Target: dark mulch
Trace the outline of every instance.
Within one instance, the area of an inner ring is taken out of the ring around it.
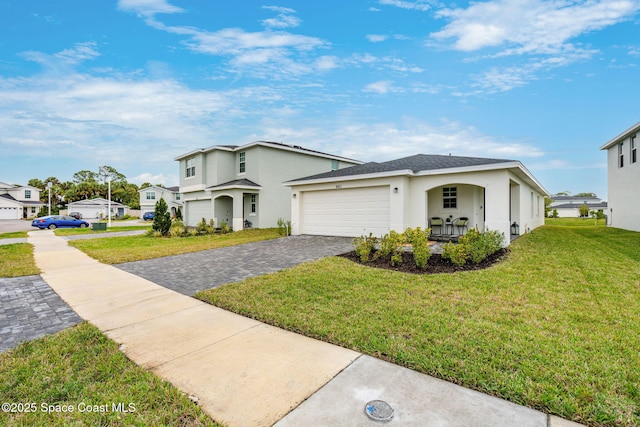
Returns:
[[[396,266],[391,266],[389,258],[378,258],[369,262],[364,264],[360,262],[360,258],[356,255],[355,251],[353,251],[339,255],[352,261],[366,266],[416,274],[427,274],[450,273],[461,271],[479,270],[487,268],[504,259],[508,253],[508,249],[503,248],[477,264],[468,263],[462,266],[456,266],[447,259],[443,259],[440,254],[432,254],[425,269],[418,269],[415,264],[412,252],[407,252],[403,253],[403,260],[401,264]]]

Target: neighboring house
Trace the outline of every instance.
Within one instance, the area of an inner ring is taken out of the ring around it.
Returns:
[[[242,146],[220,145],[193,151],[179,156],[174,159],[179,162],[180,176],[180,190],[184,207],[183,216],[186,225],[195,226],[203,218],[207,221],[214,219],[216,226],[227,222],[235,231],[247,226],[258,228],[275,227],[279,218],[289,220],[291,212],[291,192],[282,182],[303,176],[336,170],[361,163],[357,161],[300,147],[265,141],[257,141]]]
[[[596,197],[557,196],[551,196],[552,201],[550,205],[551,212],[552,214],[554,210],[557,211],[558,217],[564,218],[573,217],[573,218],[580,217],[580,209],[584,204],[588,205],[589,211],[597,211],[602,210],[604,214],[607,214],[607,203]]]
[[[96,198],[94,199],[87,199],[68,203],[67,208],[68,212],[78,212],[82,215],[83,219],[98,219],[107,218],[109,202],[107,199],[101,198]],[[111,211],[112,219],[114,216],[121,217],[128,214],[129,207],[117,202],[111,201]]]
[[[544,224],[544,198],[548,193],[519,161],[465,157],[417,154],[413,156],[380,163],[370,163],[290,181],[284,184],[291,187],[293,234],[335,235],[355,237],[365,235],[381,236],[392,230],[401,232],[410,227],[428,228],[433,217],[445,219],[468,218],[468,228],[474,227],[481,231],[497,230],[505,234],[507,245],[510,234],[520,234]],[[455,233],[460,230],[445,225],[445,230],[431,230],[437,233]],[[511,230],[514,222],[518,224],[518,230]]]
[[[139,190],[140,196],[140,205],[141,215],[147,212],[154,212],[157,201],[163,198],[167,204],[169,212],[172,216],[176,215],[178,209],[182,209],[183,204],[182,203],[178,186],[170,187],[151,186]]]
[[[0,182],[0,219],[23,219],[36,217],[39,209],[47,204],[40,202],[40,191],[37,187],[16,185]]]
[[[637,137],[640,132],[640,122],[639,122],[604,144],[600,150],[607,150],[608,188],[608,224],[614,227],[635,231],[640,231],[640,185],[640,159],[638,155],[638,145],[640,141]]]

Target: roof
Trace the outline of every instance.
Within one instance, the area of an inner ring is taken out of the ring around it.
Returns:
[[[564,196],[551,196],[551,197],[554,201],[573,200],[579,200],[583,201],[592,200],[599,200],[601,199],[595,196],[566,196],[562,195]]]
[[[174,160],[178,161],[198,154],[207,153],[218,150],[225,151],[241,151],[256,146],[263,146],[288,151],[292,151],[315,156],[322,157],[354,163],[362,163],[360,161],[344,157],[318,151],[306,148],[296,145],[291,145],[269,141],[255,141],[241,146],[233,145],[217,145],[207,148],[201,148],[175,157]]]
[[[68,203],[68,205],[72,205],[76,206],[76,205],[99,206],[104,206],[108,205],[109,201],[103,198],[95,198],[93,199],[85,199],[72,202]],[[112,200],[111,203],[112,206],[122,206],[129,207],[117,202]]]
[[[251,188],[260,189],[263,187],[250,180],[246,179],[238,179],[206,188],[205,190],[217,190],[235,188]]]
[[[579,209],[584,203],[579,204],[575,203],[565,203],[567,204],[553,205],[552,204],[551,208],[556,209]],[[599,202],[597,203],[587,203],[588,208],[607,208],[608,205],[607,202]]]
[[[601,150],[609,149],[611,147],[617,144],[633,134],[640,131],[640,121],[634,125],[620,134],[615,137],[600,147]]]
[[[0,194],[0,197],[23,205],[33,205],[37,206],[40,205],[44,205],[44,203],[39,201],[31,200],[18,200],[16,199],[12,196],[8,194]]]
[[[542,194],[548,195],[548,192],[519,161],[513,160],[486,158],[456,156],[416,154],[412,156],[380,163],[372,162],[324,173],[301,178],[285,182],[284,185],[299,185],[303,183],[312,183],[343,180],[344,179],[358,179],[376,176],[396,176],[401,175],[410,176],[445,173],[454,173],[501,169],[510,169],[520,177],[534,187],[538,188]]]
[[[162,191],[162,190],[177,193],[179,192],[179,187],[177,186],[167,187],[163,187],[154,185],[150,185],[152,186],[142,188],[138,190],[138,192],[147,191],[150,189],[156,189]]]
[[[412,156],[380,163],[372,162],[306,177],[293,180],[288,182],[302,181],[329,178],[340,177],[401,171],[411,171],[413,174],[424,171],[477,166],[513,162],[513,160],[467,157],[455,156],[418,154]]]

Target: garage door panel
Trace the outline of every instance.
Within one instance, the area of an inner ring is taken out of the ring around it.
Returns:
[[[198,201],[188,201],[187,215],[188,215],[186,224],[190,226],[196,226],[204,217],[207,222],[211,219],[213,214],[210,200],[202,200]]]
[[[21,211],[20,209],[12,207],[0,207],[0,219],[20,219],[21,217],[20,215]]]
[[[305,192],[302,197],[302,225],[301,229],[303,234],[326,235],[347,236],[352,237],[369,234],[380,235],[388,233],[389,229],[389,186],[384,186],[352,189],[343,189]]]

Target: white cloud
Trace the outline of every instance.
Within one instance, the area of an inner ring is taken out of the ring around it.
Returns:
[[[379,0],[379,4],[385,5],[394,6],[399,8],[411,10],[426,11],[432,8],[433,1],[425,0],[417,0],[413,1],[401,0]]]
[[[366,35],[367,40],[373,43],[383,42],[384,41],[388,39],[388,36],[384,35],[370,34],[371,35]]]
[[[266,9],[277,12],[279,13],[277,17],[263,20],[262,23],[266,28],[276,28],[274,29],[291,28],[296,27],[300,25],[301,21],[298,17],[294,16],[295,10],[288,8],[272,6],[263,6],[263,9]]]
[[[118,0],[118,9],[129,12],[133,12],[145,17],[149,17],[158,14],[171,14],[185,12],[182,8],[170,5],[166,0]]]
[[[628,19],[640,9],[640,2],[636,0],[609,0],[605,1],[585,0],[554,0],[550,1],[534,0],[494,0],[490,1],[472,3],[468,8],[442,9],[435,15],[450,21],[442,30],[431,34],[431,38],[438,40],[454,40],[453,48],[462,51],[473,51],[485,48],[503,46],[513,54],[531,53],[546,54],[559,52],[568,41],[583,34],[610,26]]]
[[[140,185],[147,182],[153,185],[159,184],[164,185],[172,185],[180,181],[177,175],[165,174],[161,173],[157,174],[146,172],[133,177],[128,177],[127,181],[135,184]]]
[[[372,92],[380,94],[385,94],[392,91],[392,86],[393,82],[388,80],[379,81],[366,85],[363,90],[366,92]]]

